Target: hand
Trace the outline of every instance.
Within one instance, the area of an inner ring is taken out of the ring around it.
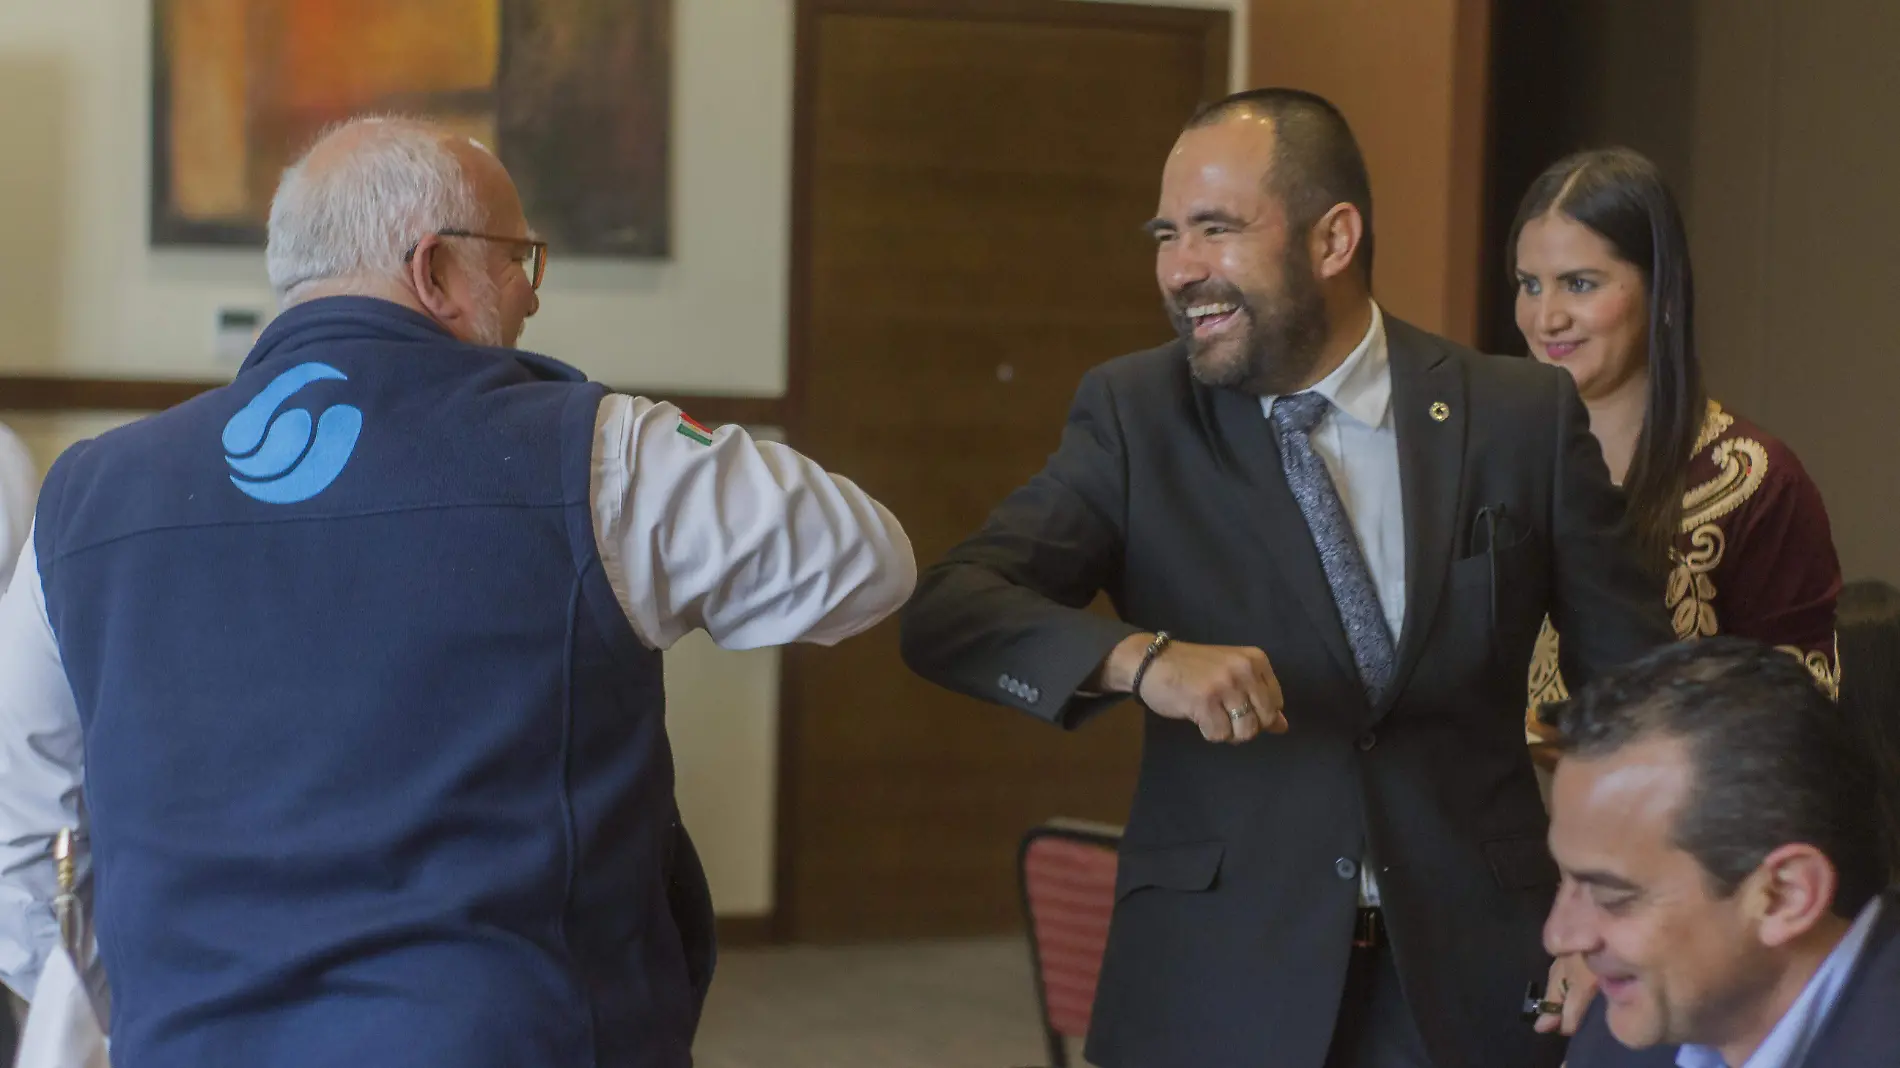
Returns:
[[[1163,717],[1194,722],[1208,741],[1243,743],[1263,732],[1283,733],[1288,729],[1280,685],[1264,652],[1256,648],[1198,645],[1175,641],[1162,650],[1143,677],[1138,697],[1152,710]],[[1152,636],[1136,634],[1116,649],[1104,666],[1103,679],[1125,692],[1132,683],[1133,665],[1137,666]],[[1231,717],[1228,709],[1249,709],[1249,715]]]
[[[1574,1035],[1598,990],[1598,979],[1585,965],[1579,954],[1569,954],[1556,959],[1551,966],[1545,1000],[1562,1003],[1561,1014],[1544,1014],[1536,1020],[1535,1029],[1542,1034],[1560,1031],[1565,1036]]]

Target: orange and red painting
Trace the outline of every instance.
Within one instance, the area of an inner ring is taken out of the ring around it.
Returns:
[[[669,253],[669,156],[672,0],[154,0],[153,243],[161,245],[262,245],[269,202],[281,172],[327,125],[358,114],[395,113],[426,116],[468,134],[496,151],[517,182],[530,221],[557,249],[579,255],[655,257]]]

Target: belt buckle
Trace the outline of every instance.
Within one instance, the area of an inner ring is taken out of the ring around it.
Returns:
[[[1353,945],[1357,948],[1367,949],[1376,948],[1384,944],[1382,918],[1379,908],[1361,907],[1357,912],[1354,929]]]

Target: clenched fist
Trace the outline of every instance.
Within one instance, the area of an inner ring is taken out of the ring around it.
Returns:
[[[1281,689],[1265,653],[1258,648],[1200,645],[1173,641],[1159,653],[1143,676],[1137,697],[1154,712],[1168,718],[1194,722],[1208,741],[1242,743],[1263,732],[1284,733],[1288,728]],[[1154,635],[1141,633],[1124,640],[1107,658],[1100,673],[1100,686],[1111,692],[1131,692],[1134,675]]]

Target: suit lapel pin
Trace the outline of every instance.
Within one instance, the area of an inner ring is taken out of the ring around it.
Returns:
[[[1430,404],[1429,413],[1432,419],[1438,422],[1444,422],[1449,418],[1450,412],[1449,406],[1445,402],[1440,401]]]

